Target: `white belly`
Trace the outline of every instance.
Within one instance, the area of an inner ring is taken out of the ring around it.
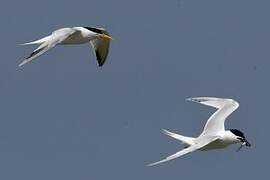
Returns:
[[[230,145],[236,143],[233,141],[225,140],[221,140],[219,139],[215,141],[211,143],[210,143],[199,150],[204,151],[205,151],[213,149],[222,149]]]
[[[200,150],[205,151],[213,149],[222,149],[232,144],[234,144],[240,142],[236,139],[234,134],[233,134],[229,131],[223,131],[225,132],[221,132],[213,136],[217,136],[220,137],[216,140],[199,149]]]

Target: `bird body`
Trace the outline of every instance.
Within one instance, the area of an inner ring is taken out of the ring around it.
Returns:
[[[75,33],[74,33],[66,38],[64,41],[59,44],[63,45],[68,45],[79,44],[88,43],[94,39],[95,39],[95,33],[86,29],[87,28],[79,27],[74,27],[72,28],[63,28],[55,31],[54,33],[63,33],[75,30]]]
[[[35,41],[27,43],[21,44],[24,45],[39,44],[40,46],[29,55],[19,66],[21,66],[35,59],[49,50],[57,45],[70,45],[87,43],[91,43],[95,51],[97,59],[99,66],[101,66],[105,63],[108,53],[110,40],[112,39],[109,34],[106,30],[102,28],[84,27],[73,27],[71,28],[63,28],[53,31],[50,35]]]
[[[216,149],[221,149],[225,148],[230,145],[233,144],[240,142],[236,139],[235,140],[235,135],[233,134],[229,131],[223,131],[225,132],[221,132],[217,135],[218,137],[218,139],[212,142],[211,142],[205,146],[199,149],[199,150],[204,151],[206,151]]]
[[[237,129],[233,129],[225,130],[224,123],[227,117],[240,106],[235,100],[231,99],[220,98],[210,97],[197,97],[193,98],[188,98],[187,100],[203,104],[208,106],[215,107],[217,110],[207,121],[201,134],[197,137],[189,137],[178,134],[165,130],[163,130],[165,134],[174,138],[180,141],[187,146],[185,148],[172,155],[162,160],[148,165],[151,166],[156,165],[179,157],[194,151],[200,150],[201,151],[206,151],[214,149],[221,149],[233,144],[237,143],[241,143],[240,149],[244,145],[251,146],[249,142],[246,139],[243,133]]]

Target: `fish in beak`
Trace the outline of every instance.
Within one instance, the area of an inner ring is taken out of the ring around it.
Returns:
[[[251,147],[251,144],[246,140],[244,140],[242,144],[241,143],[240,147],[235,151],[238,152],[242,149],[243,146]]]
[[[243,144],[244,145],[248,147],[251,147],[251,145],[246,139]]]

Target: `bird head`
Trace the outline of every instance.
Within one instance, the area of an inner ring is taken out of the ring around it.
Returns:
[[[101,28],[87,27],[83,27],[89,30],[90,31],[91,31],[96,34],[97,37],[111,40],[113,39],[105,29]]]
[[[247,140],[244,135],[244,133],[239,130],[235,129],[230,129],[230,133],[231,131],[235,136],[236,140],[240,143],[241,143],[241,145],[238,149],[237,151],[238,151],[244,146],[251,147],[251,145]]]

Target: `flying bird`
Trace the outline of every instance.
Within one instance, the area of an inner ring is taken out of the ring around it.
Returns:
[[[63,28],[53,31],[50,35],[43,38],[35,41],[22,44],[23,45],[28,45],[37,44],[40,46],[32,52],[26,59],[19,64],[19,66],[22,66],[27,63],[35,59],[43,54],[57,45],[70,45],[77,44],[90,43],[92,46],[95,52],[96,58],[99,66],[102,66],[105,62],[108,55],[109,50],[110,40],[112,39],[108,32],[104,29],[103,28],[85,27],[73,27],[69,28]]]
[[[199,103],[216,108],[217,110],[207,121],[201,134],[197,137],[189,137],[178,134],[165,130],[163,130],[165,134],[174,138],[182,142],[186,147],[178,152],[162,160],[148,165],[149,166],[153,166],[165,162],[172,160],[179,157],[197,150],[205,151],[213,149],[221,149],[233,144],[237,143],[241,143],[241,145],[238,150],[238,151],[245,145],[249,147],[252,145],[246,140],[244,133],[239,130],[235,129],[231,129],[225,130],[224,124],[227,117],[239,107],[239,103],[232,99],[228,99],[211,97],[195,97],[193,98],[189,98],[186,100]]]

